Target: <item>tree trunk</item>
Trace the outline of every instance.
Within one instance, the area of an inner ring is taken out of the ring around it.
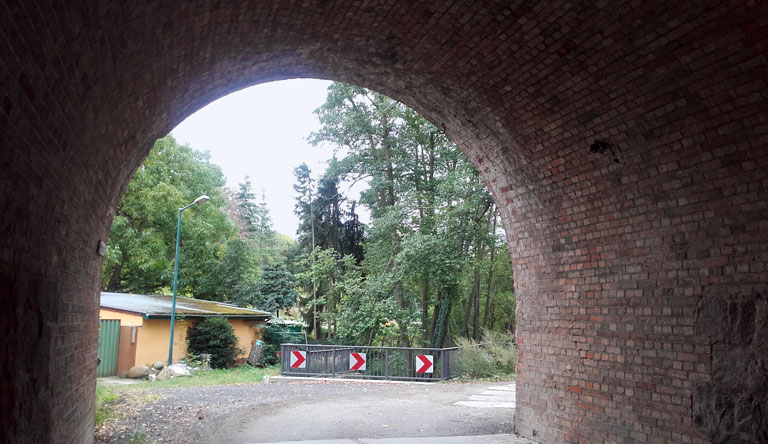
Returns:
[[[385,114],[381,116],[383,129],[382,140],[382,149],[384,153],[385,161],[385,171],[387,179],[386,196],[386,206],[393,209],[396,203],[394,187],[394,170],[392,158],[392,148],[389,141],[390,130],[388,118]],[[407,327],[401,318],[398,323],[400,346],[405,347],[410,347],[410,341],[407,334]],[[400,310],[404,310],[406,306],[402,296],[402,282],[397,282],[393,289],[393,295],[397,305]],[[399,239],[396,231],[391,232],[392,251],[393,259],[399,253]],[[393,261],[393,269],[397,270],[399,266],[395,258]]]
[[[474,295],[476,286],[473,282],[469,296],[468,296],[465,313],[463,320],[462,333],[461,333],[463,337],[469,338],[469,323],[474,305]]]
[[[442,302],[442,293],[439,289],[436,294],[436,299],[433,311],[432,321],[431,322],[429,332],[429,337],[433,339],[435,333]]]
[[[113,270],[109,281],[107,286],[106,291],[111,292],[117,292],[120,288],[121,276],[121,272],[123,265],[122,261],[116,264]]]
[[[487,328],[487,324],[491,302],[491,297],[493,285],[494,263],[495,259],[496,241],[495,235],[497,223],[497,212],[494,208],[493,215],[492,232],[493,240],[490,252],[490,262],[487,281],[486,303],[485,306],[483,320],[483,328]]]
[[[480,269],[479,265],[475,265],[474,270],[474,278],[473,283],[467,303],[467,306],[463,323],[462,336],[469,338],[469,325],[470,319],[476,319],[473,328],[473,337],[477,338],[477,324],[476,320],[478,315],[477,313],[478,305],[480,282]],[[475,245],[475,258],[476,264],[481,261],[484,255],[484,245],[479,238]],[[472,314],[474,309],[475,311],[474,317]]]
[[[474,281],[476,289],[475,290],[474,305],[473,328],[473,338],[477,341],[479,338],[479,326],[480,296],[480,292],[481,276],[480,267],[475,268],[475,281]]]
[[[443,296],[440,306],[431,346],[437,348],[442,347],[446,339],[448,331],[451,306],[451,296],[447,294]]]
[[[429,327],[428,329],[429,319],[428,307],[429,301],[429,273],[425,270],[422,276],[421,291],[421,310],[422,332],[422,343],[425,347],[429,342]]]
[[[477,265],[474,270],[474,278],[473,283],[467,303],[467,306],[463,326],[462,335],[467,338],[472,337],[477,340],[478,332],[478,325],[477,321],[478,317],[479,299],[480,277],[480,269]],[[469,327],[470,319],[474,319],[471,337],[470,335]]]

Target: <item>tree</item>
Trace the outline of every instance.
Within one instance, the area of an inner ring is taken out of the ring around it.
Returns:
[[[256,203],[250,179],[246,176],[244,182],[238,185],[238,192],[234,193],[235,207],[234,216],[236,224],[242,229],[243,237],[251,241],[252,247],[258,251],[258,261],[260,265],[272,264],[284,261],[286,252],[281,238],[272,228],[272,222],[269,210],[266,203],[266,196],[262,189],[261,201]]]
[[[258,206],[255,202],[255,196],[252,191],[252,185],[249,176],[246,176],[243,183],[238,184],[238,190],[235,196],[235,203],[238,210],[237,217],[242,224],[243,232],[247,237],[251,237],[256,229],[258,222],[258,215],[257,217]]]
[[[388,254],[380,273],[388,273],[392,286],[391,291],[398,308],[395,318],[399,328],[401,346],[409,346],[411,341],[408,332],[408,326],[411,322],[412,312],[403,294],[401,275],[397,261],[401,240],[401,231],[398,222],[402,207],[398,208],[398,180],[403,174],[401,158],[402,151],[397,147],[397,135],[401,114],[405,107],[377,93],[349,85],[335,83],[329,89],[327,101],[316,111],[324,127],[310,138],[316,144],[324,141],[333,143],[348,150],[346,157],[338,163],[336,174],[344,178],[354,175],[370,177],[370,187],[363,195],[363,201],[367,203],[375,220],[382,222],[372,234],[378,237],[372,241],[380,243],[378,252]]]
[[[224,253],[220,260],[218,266],[209,271],[220,277],[219,287],[217,291],[223,299],[243,307],[249,307],[258,306],[259,298],[259,290],[257,284],[259,277],[258,272],[257,251],[249,245],[248,241],[234,236],[227,242]]]
[[[267,265],[262,270],[261,277],[257,287],[258,295],[257,307],[262,310],[273,312],[279,317],[279,311],[293,305],[296,301],[298,294],[294,288],[295,284],[293,275],[281,264],[275,265]]]
[[[457,335],[477,337],[483,325],[492,328],[499,325],[494,318],[494,309],[508,308],[507,302],[514,294],[496,291],[512,275],[500,273],[498,262],[506,256],[495,254],[498,247],[493,201],[476,171],[444,134],[412,110],[377,93],[354,86],[336,83],[329,88],[326,102],[316,110],[323,127],[309,137],[315,145],[331,143],[336,154],[322,179],[335,187],[326,196],[339,196],[338,185],[366,181],[368,188],[362,192],[360,203],[368,208],[373,220],[364,232],[353,229],[341,231],[341,243],[323,242],[316,236],[316,246],[341,250],[346,235],[356,236],[356,245],[364,246],[356,288],[361,292],[355,302],[341,298],[335,308],[324,299],[321,308],[327,312],[323,318],[339,319],[339,332],[345,332],[345,322],[361,323],[346,316],[348,306],[361,315],[371,316],[370,322],[384,322],[379,316],[387,316],[386,322],[397,326],[397,343],[406,346],[415,341],[438,347],[450,342]],[[317,215],[325,202],[315,199],[305,199],[305,207]],[[316,215],[310,219],[317,235],[324,218]],[[367,329],[382,342],[384,330],[378,327]],[[322,232],[339,235],[323,227]],[[328,291],[321,287],[318,293]]]
[[[220,291],[221,275],[210,272],[218,268],[228,240],[236,235],[237,229],[228,219],[224,209],[226,202],[223,191],[224,178],[219,167],[210,163],[209,155],[178,144],[170,135],[158,141],[148,157],[135,174],[118,206],[111,230],[107,252],[103,267],[103,287],[107,290],[150,294],[170,291],[175,250],[177,210],[204,193],[210,197],[210,201],[182,213],[181,252],[179,278],[179,293],[207,299],[221,299]]]

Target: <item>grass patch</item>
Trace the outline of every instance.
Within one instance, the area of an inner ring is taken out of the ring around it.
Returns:
[[[117,416],[117,411],[115,407],[116,401],[120,397],[109,388],[97,385],[96,392],[96,397],[94,421],[95,425],[97,428],[101,426],[110,419]]]
[[[146,433],[144,430],[135,430],[127,434],[125,438],[125,444],[146,444],[147,440]]]
[[[266,376],[278,375],[279,371],[279,366],[260,368],[245,365],[243,366],[227,369],[216,369],[208,371],[198,371],[194,372],[192,377],[178,377],[163,381],[154,381],[156,382],[143,381],[137,384],[123,386],[119,387],[121,391],[184,387],[194,387],[218,385],[230,385],[251,384],[260,382]]]

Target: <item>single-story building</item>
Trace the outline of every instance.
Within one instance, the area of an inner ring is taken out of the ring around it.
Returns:
[[[103,338],[100,333],[99,353],[104,365],[100,365],[99,375],[115,374],[120,375],[135,365],[146,364],[151,365],[156,361],[167,361],[169,348],[172,295],[147,295],[101,292],[100,319],[104,330],[105,320],[113,320],[111,324],[116,328],[119,322],[119,334],[112,334],[113,339]],[[187,356],[187,330],[203,319],[209,317],[224,317],[230,322],[239,341],[238,347],[242,350],[237,359],[246,359],[253,342],[261,338],[261,329],[272,316],[269,312],[244,308],[225,303],[181,297],[177,297],[173,355],[174,361]],[[114,352],[115,344],[117,342],[116,371],[114,362],[104,362],[105,358],[115,361]]]

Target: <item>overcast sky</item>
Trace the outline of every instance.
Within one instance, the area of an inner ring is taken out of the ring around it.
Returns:
[[[331,82],[319,80],[291,80],[259,85],[239,91],[218,100],[196,112],[175,128],[171,134],[181,143],[202,151],[210,151],[212,163],[221,166],[229,187],[235,189],[248,175],[259,202],[263,189],[273,222],[273,228],[279,232],[294,237],[299,221],[293,213],[295,199],[293,169],[305,161],[316,177],[323,171],[332,154],[331,148],[312,147],[305,138],[320,126],[313,111],[325,101],[326,91]]]

